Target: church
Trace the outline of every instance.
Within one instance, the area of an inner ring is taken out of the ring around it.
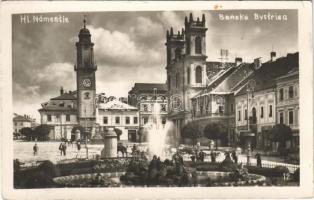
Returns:
[[[191,12],[189,18],[185,16],[185,28],[175,33],[172,27],[167,33],[166,39],[167,57],[167,64],[166,68],[167,74],[167,85],[169,102],[168,117],[169,120],[173,121],[176,128],[174,134],[177,139],[181,138],[180,133],[183,126],[188,122],[192,120],[192,98],[207,88],[207,85],[214,80],[218,74],[222,74],[229,69],[234,67],[236,63],[224,62],[226,63],[218,62],[214,62],[206,61],[207,58],[206,53],[206,30],[207,32],[205,15],[203,14],[201,20],[198,16],[195,20]]]

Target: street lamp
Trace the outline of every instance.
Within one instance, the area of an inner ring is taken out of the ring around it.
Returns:
[[[85,145],[86,153],[86,157],[88,160],[88,154],[87,139],[87,128],[86,113],[86,106],[84,110],[85,119],[84,122],[85,120],[85,125],[84,129],[85,135]]]
[[[247,86],[247,112],[244,114],[246,114],[247,122],[247,154],[247,165],[250,165],[250,159],[252,155],[251,148],[251,136],[250,129],[249,112],[249,106],[250,94],[252,99],[254,98],[254,95],[255,81],[251,79],[248,83]]]

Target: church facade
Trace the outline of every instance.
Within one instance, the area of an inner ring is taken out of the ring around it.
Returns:
[[[201,92],[205,90],[207,86],[221,70],[224,70],[234,66],[234,63],[208,62],[206,54],[206,32],[207,32],[205,15],[203,14],[201,19],[199,18],[194,19],[192,13],[191,13],[189,17],[185,17],[185,28],[175,34],[172,27],[171,27],[170,31],[167,31],[167,40],[166,44],[167,52],[167,67],[166,65],[167,75],[168,103],[168,119],[174,123],[175,127],[175,132],[174,134],[177,139],[181,138],[180,133],[183,126],[188,122],[192,120],[193,112],[192,98],[199,94]]]

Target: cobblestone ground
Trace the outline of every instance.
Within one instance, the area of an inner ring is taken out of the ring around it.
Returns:
[[[14,141],[14,159],[18,159],[22,162],[26,163],[26,165],[33,165],[36,161],[43,160],[49,160],[56,164],[59,161],[78,158],[86,158],[86,153],[85,144],[81,144],[81,150],[78,152],[76,144],[71,145],[67,145],[66,156],[61,155],[59,148],[60,142],[36,142],[39,150],[38,151],[38,155],[33,156],[33,147],[35,142],[26,142]],[[93,158],[96,154],[100,155],[102,150],[104,146],[100,144],[94,145],[88,144],[88,150],[89,158]],[[263,165],[267,166],[268,165],[283,165],[289,168],[292,173],[298,166],[276,161],[262,160]],[[239,162],[246,163],[247,159],[246,155],[240,153],[238,160]],[[216,158],[217,162],[223,161],[225,157],[223,153],[219,153],[221,154]],[[253,155],[251,158],[251,162],[253,165],[257,162]],[[183,155],[184,160],[191,160],[189,155]],[[208,155],[205,157],[205,161],[210,161],[210,156]],[[208,154],[209,154],[209,151],[203,151]],[[171,158],[170,154],[168,157]]]
[[[35,162],[41,160],[49,160],[55,163],[59,161],[67,159],[82,158],[86,158],[86,153],[85,144],[81,144],[81,149],[82,150],[78,151],[76,144],[71,145],[67,145],[66,154],[66,156],[61,155],[59,148],[60,142],[36,142],[37,144],[38,148],[38,155],[33,156],[33,147],[35,143],[35,142],[20,142],[15,141],[14,144],[14,159],[18,159],[22,162]],[[97,154],[101,154],[100,153],[103,147],[103,145],[88,145],[88,153],[90,158],[91,158]]]

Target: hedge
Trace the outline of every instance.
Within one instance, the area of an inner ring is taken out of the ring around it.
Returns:
[[[250,173],[262,175],[268,177],[282,177],[284,173],[289,173],[289,172],[288,168],[282,166],[278,166],[274,168],[269,168],[253,166],[248,166],[248,172]]]

